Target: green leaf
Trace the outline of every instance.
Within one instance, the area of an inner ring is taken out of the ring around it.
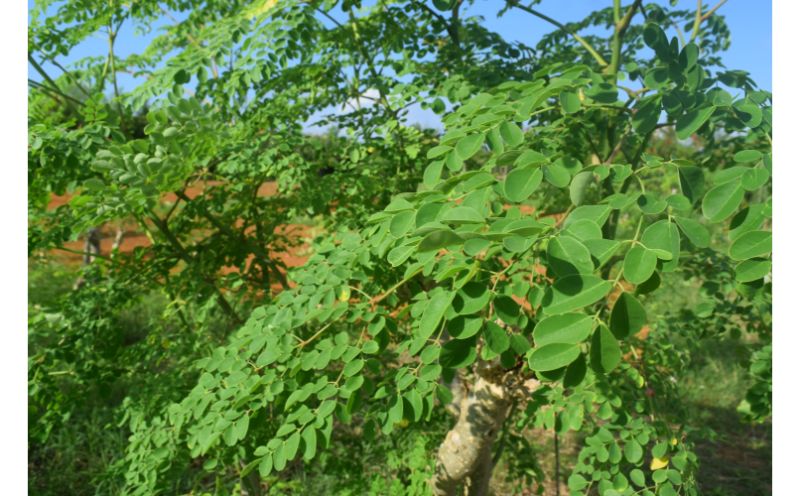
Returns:
[[[362,350],[361,350],[363,354],[373,354],[377,353],[380,349],[380,345],[376,340],[372,340],[365,342],[362,346]]]
[[[547,164],[543,166],[544,178],[555,187],[562,188],[566,187],[570,182],[570,175],[568,170],[558,163],[554,163],[552,164]]]
[[[771,263],[769,260],[759,259],[751,259],[740,262],[735,268],[735,277],[738,282],[745,283],[763,279],[771,271]]]
[[[636,464],[641,461],[644,454],[643,448],[636,440],[631,439],[626,442],[623,450],[626,460],[632,464]]]
[[[493,303],[496,315],[505,322],[510,325],[514,325],[520,313],[520,307],[510,296],[504,295],[500,295],[495,298]]]
[[[658,122],[661,111],[661,96],[656,96],[644,100],[641,104],[638,104],[632,120],[634,128],[639,135],[646,135],[654,129]]]
[[[419,228],[428,223],[435,222],[439,214],[445,206],[445,203],[432,202],[430,203],[426,203],[420,206],[416,214],[415,221],[416,227]]]
[[[583,242],[584,244],[590,252],[592,256],[598,261],[598,266],[601,266],[607,262],[617,251],[621,243],[613,240],[599,239],[589,239]]]
[[[564,387],[569,387],[567,388],[575,387],[581,384],[585,378],[587,369],[586,365],[586,361],[582,353],[578,358],[567,367],[564,373],[563,383]]]
[[[533,150],[524,150],[519,156],[516,160],[515,164],[518,168],[522,168],[531,165],[540,165],[548,161],[547,157],[541,153]]]
[[[762,158],[762,153],[756,150],[741,150],[734,155],[734,161],[739,163],[743,163],[756,162]]]
[[[675,489],[670,483],[667,483],[659,487],[658,496],[678,496],[678,494]]]
[[[419,392],[415,389],[410,389],[405,395],[406,400],[408,401],[412,408],[414,421],[419,421],[422,416],[424,407],[423,406],[423,399]]]
[[[236,440],[244,439],[247,433],[249,426],[250,416],[246,413],[232,425]]]
[[[260,462],[258,467],[259,469],[259,473],[262,478],[266,478],[272,471],[273,467],[273,454],[268,454],[262,458]]]
[[[627,292],[623,292],[616,301],[611,314],[609,323],[610,329],[618,339],[624,339],[639,331],[644,325],[647,319],[645,309],[636,297]]]
[[[741,177],[743,187],[748,191],[755,191],[767,183],[770,177],[770,171],[761,167],[757,167],[747,170]]]
[[[578,206],[582,204],[587,190],[592,183],[594,178],[594,173],[587,171],[582,171],[575,175],[571,182],[569,191],[570,193],[570,199],[574,206]]]
[[[358,359],[359,360],[354,360],[346,364],[342,372],[344,377],[350,377],[361,371],[365,363],[364,360]]]
[[[644,28],[643,37],[646,44],[651,48],[656,51],[660,58],[662,57],[665,46],[668,42],[665,34],[659,25],[653,22],[647,22]]]
[[[469,282],[457,293],[452,303],[452,307],[458,314],[463,315],[473,314],[482,310],[488,303],[492,294],[486,284],[475,282]]]
[[[559,279],[547,289],[543,302],[544,314],[551,315],[569,312],[592,304],[606,296],[611,289],[613,283],[592,275],[571,275]]]
[[[495,353],[500,354],[507,350],[510,345],[510,340],[504,329],[495,323],[487,320],[484,330],[484,338],[486,341],[488,348]]]
[[[601,226],[606,222],[612,210],[610,206],[606,205],[583,205],[574,209],[572,213],[570,213],[564,223],[564,228],[569,228],[573,223],[584,219],[589,220]]]
[[[704,178],[703,169],[693,166],[683,166],[678,168],[681,190],[682,194],[688,198],[693,204],[701,198],[704,190]]]
[[[460,316],[449,321],[447,329],[449,334],[456,339],[467,339],[476,335],[482,327],[483,321],[481,318],[471,318],[463,316]]]
[[[300,431],[295,431],[285,442],[285,452],[286,460],[290,461],[294,459],[297,453],[299,447],[300,441]]]
[[[569,234],[584,242],[588,240],[596,240],[602,238],[602,231],[599,225],[592,221],[587,219],[580,219],[570,224],[565,230]]]
[[[452,10],[453,6],[453,0],[433,0],[433,5],[439,10],[445,12]]]
[[[459,140],[455,147],[455,152],[462,161],[469,159],[479,151],[484,142],[484,134],[472,134],[464,137]]]
[[[473,338],[467,339],[451,340],[442,346],[439,362],[442,367],[456,369],[466,367],[472,364],[477,358],[476,345],[476,340],[474,336]]]
[[[391,250],[387,255],[387,259],[392,266],[396,267],[404,263],[416,249],[416,246],[410,245],[412,246],[407,245],[403,246],[399,246]]]
[[[415,212],[410,210],[405,210],[394,215],[390,223],[389,231],[395,238],[399,238],[409,231],[414,224]]]
[[[429,364],[421,368],[419,375],[420,380],[429,382],[433,381],[437,379],[441,376],[442,372],[442,366],[438,364]]]
[[[681,217],[673,217],[676,223],[680,229],[693,245],[699,248],[707,248],[710,244],[710,235],[706,227],[694,219]]]
[[[469,256],[474,256],[478,254],[487,248],[491,245],[491,241],[486,239],[480,238],[472,238],[464,241],[464,252]]]
[[[312,426],[308,426],[303,430],[302,434],[302,438],[304,446],[304,450],[303,459],[309,461],[313,459],[316,453],[317,441],[317,436],[316,431]]]
[[[526,167],[516,169],[509,173],[504,182],[504,190],[506,198],[510,201],[515,202],[521,202],[527,199],[536,189],[541,183],[544,174],[540,168]]]
[[[499,128],[499,131],[504,141],[512,147],[519,145],[524,140],[524,135],[521,129],[513,122],[506,121],[501,124]]]
[[[464,160],[459,156],[457,151],[454,150],[448,154],[445,159],[445,164],[449,170],[453,172],[457,172],[462,169]]]
[[[728,107],[732,105],[733,101],[732,96],[726,91],[720,88],[714,88],[707,93],[713,105],[719,107]]]
[[[359,389],[364,383],[364,379],[363,375],[356,375],[347,379],[347,380],[341,390],[348,393],[351,393]]]
[[[397,423],[401,421],[403,417],[404,409],[403,401],[402,396],[398,395],[394,397],[391,405],[387,413],[387,422],[392,425]]]
[[[531,347],[530,343],[526,337],[520,334],[512,334],[510,337],[510,347],[516,354],[521,355],[525,354]]]
[[[427,154],[427,159],[434,159],[443,155],[453,149],[451,146],[442,145],[438,145],[430,149]]]
[[[426,167],[423,176],[423,183],[426,187],[431,188],[437,184],[441,177],[442,170],[444,165],[444,161],[437,161],[432,163]]]
[[[424,252],[438,250],[443,248],[461,244],[463,243],[463,239],[458,234],[451,230],[437,230],[428,234],[423,238],[418,247],[418,252]]]
[[[446,311],[451,304],[454,297],[454,293],[447,291],[441,291],[432,296],[425,308],[419,322],[419,332],[418,336],[426,338],[430,337],[437,329]]]
[[[668,220],[665,219],[654,223],[644,230],[641,241],[648,249],[656,251],[658,258],[670,260],[663,265],[663,271],[671,271],[678,267],[678,260],[680,253],[680,234],[676,225]],[[659,254],[658,250],[662,250],[670,255],[668,259]]]
[[[457,206],[445,212],[442,217],[442,221],[445,222],[455,224],[482,223],[486,220],[479,212],[477,212],[474,208],[466,206]]]
[[[646,483],[646,479],[643,471],[639,469],[634,469],[630,471],[629,477],[634,484],[639,487],[645,487]]]
[[[580,354],[580,349],[578,345],[565,343],[552,343],[534,349],[529,358],[529,365],[532,371],[548,371],[555,370],[568,365],[577,359]]]
[[[667,205],[666,201],[657,197],[651,193],[643,193],[637,199],[637,205],[643,213],[650,215],[655,215],[661,213],[666,209]]]
[[[326,417],[332,414],[336,407],[337,402],[332,400],[327,400],[322,402],[319,406],[317,410],[317,415],[320,417]]]
[[[559,96],[560,101],[562,109],[564,113],[569,114],[577,112],[581,109],[581,102],[578,96],[575,92],[569,91],[562,91]]]
[[[761,123],[763,119],[763,113],[759,106],[748,99],[737,100],[733,105],[733,107],[738,117],[748,126],[752,128],[758,127]]]
[[[572,491],[581,491],[587,486],[588,482],[580,474],[574,473],[568,478],[568,488]]]
[[[533,331],[534,341],[537,347],[553,343],[561,343],[576,344],[581,342],[587,338],[591,333],[593,325],[593,319],[587,315],[580,313],[567,313],[547,317],[538,322]]]
[[[425,347],[425,348],[420,355],[420,360],[425,364],[432,363],[438,359],[441,349],[438,345],[432,344]]]
[[[767,255],[772,252],[772,233],[768,231],[750,231],[740,236],[732,243],[729,253],[730,257],[734,260],[744,260]]]
[[[633,284],[640,284],[648,280],[655,270],[657,263],[657,256],[653,251],[637,244],[631,248],[625,256],[623,263],[623,274],[626,280]]]
[[[559,276],[565,276],[575,274],[591,274],[594,269],[594,265],[591,258],[591,254],[587,248],[576,238],[569,236],[558,236],[548,241],[547,254],[548,264],[555,274]]]
[[[691,42],[683,48],[679,56],[679,61],[683,69],[686,70],[690,69],[695,66],[699,55],[699,49],[697,45]]]
[[[736,211],[744,197],[744,190],[741,185],[740,181],[733,180],[717,186],[708,191],[703,198],[702,207],[703,215],[712,222],[718,222],[724,220]]]
[[[692,202],[685,196],[681,194],[675,194],[668,197],[666,201],[669,207],[673,209],[674,211],[685,212],[692,210]]]
[[[696,109],[685,114],[678,118],[676,126],[676,133],[678,138],[682,140],[688,138],[700,128],[711,116],[714,113],[715,107],[711,106],[699,109]]]
[[[618,341],[607,327],[600,324],[594,334],[591,346],[591,361],[593,369],[599,373],[609,373],[618,365],[621,359],[621,352]]]
[[[771,216],[771,205],[763,204],[751,204],[740,211],[732,217],[729,226],[729,231],[728,235],[730,240],[734,241],[744,234],[753,230],[756,230],[762,227],[767,217]]]
[[[487,134],[487,139],[489,147],[492,152],[496,154],[501,154],[505,151],[505,147],[500,134],[499,128],[492,128]]]

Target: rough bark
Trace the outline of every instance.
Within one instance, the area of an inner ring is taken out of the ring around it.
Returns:
[[[496,375],[487,370],[477,375],[474,383],[467,394],[462,398],[457,422],[447,435],[439,449],[435,473],[431,482],[434,495],[439,496],[452,496],[465,493],[472,496],[482,496],[488,494],[489,484],[494,466],[492,459],[492,448],[498,433],[501,429],[507,415],[511,401],[509,389],[504,386]]]
[[[446,407],[447,411],[456,418],[459,418],[463,398],[465,393],[463,382],[460,371],[456,373],[451,381],[446,384],[452,395],[452,400]]]

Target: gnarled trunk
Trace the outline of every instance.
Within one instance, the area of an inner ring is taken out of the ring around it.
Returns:
[[[493,382],[491,375],[495,374],[484,373],[477,376],[470,390],[462,399],[456,424],[448,433],[438,451],[436,469],[432,481],[433,493],[438,496],[451,496],[465,493],[474,496],[488,495],[489,484],[494,466],[492,459],[492,447],[505,420],[511,403],[509,390],[498,380]]]

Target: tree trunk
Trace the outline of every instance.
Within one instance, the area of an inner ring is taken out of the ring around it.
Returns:
[[[96,257],[96,255],[100,253],[100,244],[102,236],[100,230],[97,228],[93,228],[88,231],[84,246],[83,264],[88,265],[92,263]]]
[[[432,480],[433,492],[436,496],[453,496],[466,493],[471,496],[482,496],[488,494],[489,484],[494,466],[492,459],[492,446],[506,418],[511,403],[509,390],[499,381],[499,374],[490,374],[491,370],[486,369],[479,374],[469,392],[462,398],[457,422],[447,435],[438,451],[436,469]]]
[[[92,228],[87,232],[87,236],[84,244],[83,257],[83,266],[86,266],[92,263],[96,257],[100,252],[100,243],[102,238],[102,234],[98,228]],[[86,281],[82,275],[76,281],[72,288],[75,290],[79,289],[85,285]]]

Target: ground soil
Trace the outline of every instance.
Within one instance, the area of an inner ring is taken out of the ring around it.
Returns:
[[[291,246],[284,251],[270,253],[271,256],[282,261],[288,268],[302,266],[309,256],[307,240],[315,234],[312,226],[300,224],[287,224],[276,229],[275,233],[287,237]],[[101,227],[101,254],[107,254],[111,252],[118,230],[122,230],[124,234],[119,245],[119,252],[124,253],[131,253],[136,247],[149,247],[153,242],[145,233],[138,230],[138,226],[134,223],[105,225]],[[78,240],[64,244],[67,250],[54,250],[53,255],[59,262],[67,264],[78,264],[82,262],[83,257],[81,253],[84,249],[84,240]],[[205,189],[217,183],[211,182],[197,184],[186,189],[185,194],[192,199],[204,193]],[[69,202],[72,197],[68,194],[63,195],[53,195],[48,205],[48,209],[52,210]],[[257,194],[262,197],[277,194],[277,183],[273,181],[263,183]],[[174,193],[166,193],[162,200],[166,204],[173,204],[177,198]],[[221,272],[226,273],[237,270],[233,268],[226,268]]]

